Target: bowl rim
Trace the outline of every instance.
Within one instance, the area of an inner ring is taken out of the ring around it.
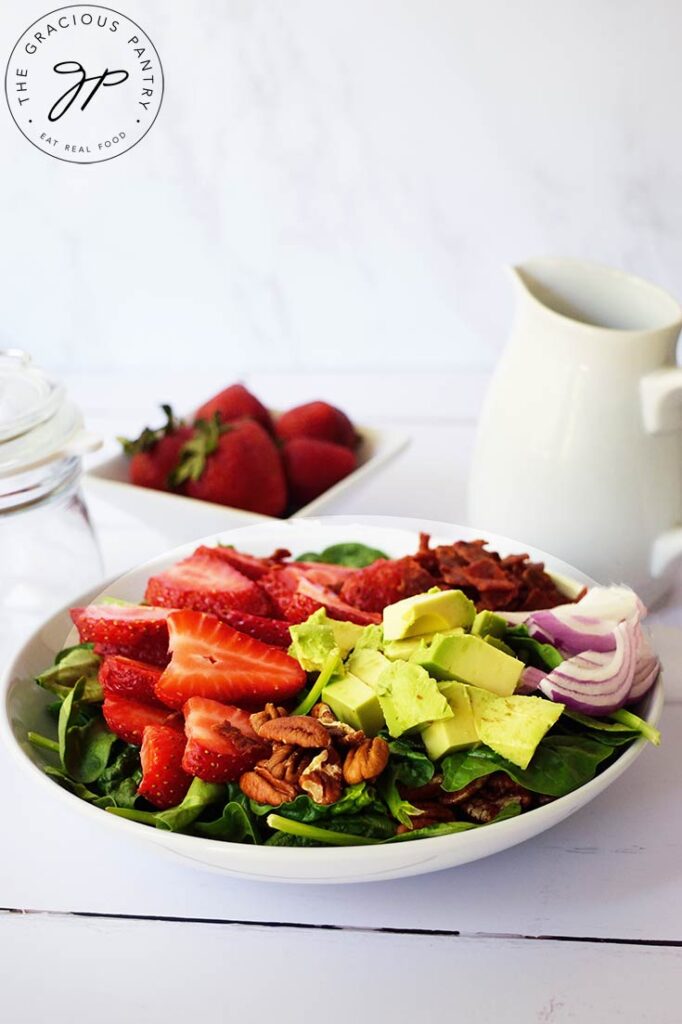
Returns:
[[[23,748],[11,722],[9,702],[15,686],[36,685],[33,680],[16,678],[16,668],[45,630],[70,621],[68,612],[75,602],[70,601],[38,626],[12,655],[0,678],[2,705],[0,712],[0,739],[27,776],[83,814],[90,820],[121,829],[130,836],[160,842],[170,850],[205,867],[209,865],[201,857],[200,850],[227,851],[231,849],[246,850],[253,863],[254,877],[264,881],[301,881],[293,877],[258,874],[258,868],[286,868],[306,860],[318,860],[321,850],[330,873],[329,882],[337,881],[335,874],[346,875],[361,868],[370,869],[371,850],[381,850],[385,870],[366,880],[380,880],[381,875],[395,877],[405,865],[405,847],[413,848],[413,843],[404,843],[315,848],[299,847],[269,847],[264,845],[244,844],[154,829],[147,825],[107,813],[76,796],[45,774]],[[262,522],[229,529],[177,546],[99,584],[78,596],[78,602],[90,602],[134,574],[150,571],[183,557],[201,543],[216,543],[218,538],[242,535],[307,527],[346,527],[406,530],[417,536],[420,529],[437,536],[446,533],[485,535],[491,547],[508,546],[529,552],[530,556],[561,566],[560,576],[575,584],[597,585],[593,579],[559,559],[533,547],[500,535],[456,524],[402,517],[346,515]],[[645,749],[648,741],[640,736],[614,762],[588,782],[567,794],[521,815],[495,823],[495,829],[478,828],[448,835],[428,837],[417,840],[422,864],[454,847],[461,852],[470,851],[472,856],[459,857],[457,863],[480,859],[523,842],[571,814],[570,803],[576,811],[623,774]],[[655,727],[660,719],[664,698],[661,671],[648,695],[650,703],[645,720]],[[568,813],[557,818],[556,810],[559,806]],[[234,874],[249,877],[240,868]],[[323,885],[323,879],[310,879]],[[363,881],[359,876],[349,881]],[[68,632],[62,643],[67,644]]]

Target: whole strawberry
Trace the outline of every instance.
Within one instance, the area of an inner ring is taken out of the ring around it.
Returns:
[[[211,398],[197,410],[194,417],[195,421],[211,419],[216,413],[220,414],[222,424],[246,417],[250,418],[258,422],[272,434],[273,428],[273,423],[269,412],[261,402],[241,384],[233,384]]]
[[[353,471],[357,465],[356,457],[349,449],[338,444],[306,437],[296,437],[284,443],[282,455],[292,502],[297,506],[303,505],[311,501]]]
[[[306,437],[338,444],[351,449],[355,448],[358,442],[358,437],[351,421],[341,410],[323,401],[314,401],[294,408],[282,414],[277,421],[276,430],[279,437],[284,440],[299,437]]]
[[[212,418],[196,422],[190,439],[183,445],[178,465],[172,476],[173,486],[182,487],[187,496],[271,516],[279,516],[284,512],[287,502],[287,489],[279,453],[272,439],[261,425],[253,420],[245,419],[223,424],[219,413]]]
[[[137,439],[133,440],[119,438],[125,454],[131,457],[129,468],[129,476],[131,483],[139,486],[166,491],[171,489],[169,478],[177,464],[182,447],[192,434],[192,429],[176,419],[169,405],[161,406],[167,418],[166,425],[158,429],[145,428]]]

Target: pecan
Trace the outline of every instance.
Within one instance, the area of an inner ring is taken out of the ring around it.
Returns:
[[[401,834],[406,832],[424,828],[431,825],[455,820],[453,813],[446,807],[437,803],[431,804],[424,804],[420,814],[414,815],[411,819],[411,827],[402,824],[397,827],[397,834]]]
[[[342,770],[338,764],[330,763],[328,750],[323,750],[313,758],[311,762],[299,777],[299,786],[305,792],[318,804],[325,805],[334,803],[340,798],[342,791]]]
[[[418,787],[411,787],[404,785],[399,786],[400,795],[406,800],[419,806],[422,800],[442,796],[442,776],[438,773],[425,785]]]
[[[278,707],[271,703],[267,703],[262,711],[255,713],[250,716],[250,723],[252,728],[257,735],[260,735],[260,730],[263,724],[276,718],[286,716],[287,712],[284,708]]]
[[[386,767],[389,757],[389,747],[386,741],[379,737],[371,739],[366,739],[348,751],[343,766],[343,778],[350,785],[364,781],[370,781],[376,779]]]
[[[288,716],[275,718],[265,722],[259,727],[259,736],[263,739],[305,748],[326,748],[330,746],[331,740],[330,734],[321,723],[314,719],[306,716]]]
[[[298,782],[299,776],[309,763],[310,757],[290,745],[285,744],[275,749],[269,758],[260,762],[256,767],[269,772],[274,778],[285,781],[294,785]]]
[[[321,722],[329,732],[332,737],[339,740],[345,746],[353,746],[359,744],[365,739],[365,735],[363,731],[354,729],[349,725],[335,719],[331,710],[327,704],[323,703],[318,703],[312,709],[310,713],[312,717]]]
[[[453,792],[444,791],[441,798],[444,804],[453,805],[462,803],[466,801],[476,794],[486,783],[486,776],[474,780],[461,789]]]
[[[282,779],[278,779],[271,773],[258,764],[255,769],[245,773],[240,777],[239,784],[242,791],[245,795],[256,802],[278,806],[294,799],[297,794],[296,786]]]

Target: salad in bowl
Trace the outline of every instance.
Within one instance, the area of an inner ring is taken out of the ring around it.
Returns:
[[[9,707],[14,736],[49,781],[105,820],[147,835],[194,859],[255,876],[338,880],[339,858],[374,858],[378,871],[348,877],[389,877],[466,861],[522,840],[561,819],[617,777],[647,741],[658,745],[659,664],[646,639],[645,609],[631,589],[591,585],[582,576],[499,538],[487,541],[464,529],[424,523],[423,530],[300,522],[247,528],[183,549],[130,574],[96,597],[68,610],[74,629],[31,681],[10,678]],[[404,854],[422,848],[428,857]]]

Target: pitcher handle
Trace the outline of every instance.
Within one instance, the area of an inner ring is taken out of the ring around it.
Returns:
[[[643,419],[646,431],[650,433],[667,433],[682,429],[682,367],[673,366],[654,371],[644,376],[641,382],[641,392]],[[661,576],[671,564],[682,555],[682,525],[673,527],[657,537],[654,543],[651,555],[651,573],[656,578]]]
[[[644,376],[641,382],[642,411],[645,429],[650,433],[669,432],[682,429],[682,367],[672,366],[654,371]]]

